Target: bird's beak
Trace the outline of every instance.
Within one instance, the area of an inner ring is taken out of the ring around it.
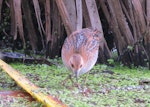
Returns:
[[[80,70],[76,70],[75,73],[76,80],[78,83],[79,71]]]

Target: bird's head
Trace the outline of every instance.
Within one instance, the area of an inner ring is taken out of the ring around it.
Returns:
[[[70,58],[69,64],[71,65],[69,65],[72,71],[75,75],[75,76],[78,81],[78,78],[80,74],[80,72],[82,68],[84,63],[83,60],[82,56],[79,54],[73,54]]]

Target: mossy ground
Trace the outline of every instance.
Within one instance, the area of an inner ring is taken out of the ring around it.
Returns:
[[[80,76],[79,81],[80,85],[81,83],[82,89],[78,89],[77,87],[73,86],[72,87],[72,83],[69,79],[65,86],[61,84],[64,79],[68,76],[69,72],[63,65],[61,62],[58,66],[52,65],[54,66],[41,65],[36,64],[38,65],[31,64],[33,65],[27,65],[19,63],[11,63],[10,65],[19,71],[31,81],[35,84],[40,87],[43,92],[50,94],[58,98],[64,103],[68,105],[70,107],[150,107],[150,71],[147,69],[142,67],[140,68],[134,68],[130,69],[126,67],[119,65],[112,67],[110,67],[106,65],[101,65],[97,64],[89,73],[88,78],[86,84],[82,84],[86,76],[86,75]],[[21,88],[15,84],[15,82],[5,73],[1,71],[0,72],[0,90],[20,90]],[[23,107],[23,104],[28,107],[32,106],[39,107],[40,105],[39,103],[35,102],[30,103],[27,101],[17,100],[16,98],[16,101],[12,101],[7,103],[17,104],[19,105],[11,107]],[[6,103],[7,102],[2,100],[1,99],[0,104]],[[143,83],[140,81],[149,81],[147,82],[143,82]]]

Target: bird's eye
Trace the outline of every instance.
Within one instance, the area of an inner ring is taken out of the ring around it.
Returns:
[[[80,69],[82,66],[83,65],[80,65]]]
[[[75,65],[71,64],[71,67],[74,68],[74,66]]]

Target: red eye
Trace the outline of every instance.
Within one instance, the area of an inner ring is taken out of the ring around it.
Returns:
[[[75,65],[71,64],[71,67],[74,68],[74,66]]]

